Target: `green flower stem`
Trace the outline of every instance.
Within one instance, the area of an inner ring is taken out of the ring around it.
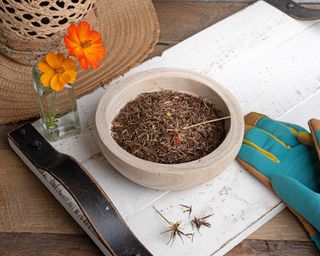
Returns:
[[[48,126],[48,128],[53,128],[57,125],[57,121],[56,114],[57,114],[55,108],[55,101],[57,93],[55,90],[53,93],[51,104],[49,110],[46,115],[46,122]]]

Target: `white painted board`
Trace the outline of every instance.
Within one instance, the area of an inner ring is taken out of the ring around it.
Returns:
[[[294,20],[264,2],[261,1],[206,29],[164,52],[161,57],[156,57],[129,71],[125,77],[143,70],[164,67],[174,67],[187,69],[207,75],[226,87],[236,96],[244,113],[251,111],[262,112],[274,118],[280,118],[306,126],[306,121],[312,117],[320,117],[320,21],[306,22]],[[78,100],[83,130],[81,134],[52,144],[55,148],[72,156],[83,164],[110,197],[135,234],[154,255],[162,256],[194,256],[223,255],[283,209],[284,206],[277,197],[238,165],[236,161],[219,176],[203,185],[179,192],[157,191],[141,187],[125,179],[107,163],[98,147],[94,122],[95,111],[99,100],[104,92],[103,88]],[[193,205],[193,213],[197,216],[215,213],[210,220],[212,228],[202,230],[201,235],[196,234],[193,242],[185,240],[184,245],[178,240],[171,246],[166,245],[168,234],[159,234],[167,228],[166,223],[160,219],[153,209],[152,204],[162,211],[171,220],[183,219],[186,232],[190,231],[187,216],[182,214],[179,204]],[[122,77],[105,86],[116,86]]]

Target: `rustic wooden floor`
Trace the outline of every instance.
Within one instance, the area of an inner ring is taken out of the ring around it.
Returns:
[[[0,251],[0,255],[10,256],[17,255],[37,256],[46,255],[66,255],[89,256],[102,255],[97,248],[53,197],[31,173],[10,149],[5,138],[6,131],[12,129],[15,125],[0,126]],[[163,51],[197,32],[246,7],[253,1],[187,1],[183,0],[175,1],[154,0],[161,26],[161,38],[154,51],[149,58],[158,55]],[[239,245],[232,250],[228,255],[307,255],[319,255],[316,250],[297,221],[288,210],[285,210]]]

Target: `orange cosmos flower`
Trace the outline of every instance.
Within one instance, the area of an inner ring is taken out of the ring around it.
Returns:
[[[100,66],[100,62],[105,56],[105,49],[103,45],[101,35],[96,31],[90,29],[90,25],[87,22],[83,21],[78,24],[78,26],[71,24],[68,28],[68,35],[64,36],[64,40],[65,44],[69,51],[70,55],[77,57],[80,63],[80,65],[83,69],[87,70],[89,65],[94,69],[98,68]]]
[[[39,70],[42,74],[40,79],[42,84],[45,86],[50,86],[53,90],[58,91],[63,90],[65,83],[74,83],[76,77],[75,62],[69,58],[65,59],[64,55],[60,53],[56,54],[52,53],[48,53],[45,57],[45,59],[39,62],[37,66]]]

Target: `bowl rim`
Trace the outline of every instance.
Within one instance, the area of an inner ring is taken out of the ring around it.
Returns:
[[[101,143],[116,157],[127,164],[135,168],[141,169],[152,174],[159,173],[165,173],[169,174],[183,172],[187,171],[192,172],[204,168],[204,169],[219,161],[224,161],[229,155],[233,154],[234,146],[238,151],[240,148],[244,131],[244,121],[240,106],[236,99],[229,90],[222,86],[214,80],[202,74],[192,71],[176,68],[156,68],[138,72],[127,77],[112,86],[107,87],[105,93],[101,98],[96,111],[95,122],[98,135]],[[137,157],[120,147],[113,138],[106,120],[106,110],[113,102],[115,96],[128,88],[138,82],[155,78],[159,78],[164,76],[171,76],[192,79],[215,91],[224,102],[228,109],[231,117],[230,128],[226,136],[221,144],[217,148],[207,155],[199,159],[187,162],[175,164],[165,164],[148,161]],[[237,122],[240,125],[235,130]],[[230,144],[231,142],[235,145]]]

